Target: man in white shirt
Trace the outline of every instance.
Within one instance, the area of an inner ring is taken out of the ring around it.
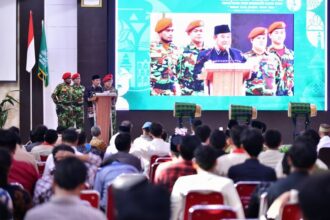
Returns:
[[[37,161],[41,161],[40,155],[47,156],[52,153],[52,151],[57,140],[58,136],[57,132],[56,131],[52,129],[48,129],[45,134],[45,140],[42,144],[38,145],[33,148],[32,148],[31,152],[34,156]]]
[[[321,124],[319,128],[319,134],[321,138],[319,142],[317,148],[318,153],[320,149],[326,147],[330,148],[330,125],[328,124]]]
[[[241,146],[241,140],[240,142],[241,135],[244,129],[246,129],[246,126],[238,125],[231,127],[230,133],[230,137],[231,141],[234,145],[234,148],[231,153],[218,157],[217,162],[215,169],[215,173],[222,176],[227,176],[229,168],[233,166],[244,162],[249,156]]]
[[[150,127],[152,123],[148,121],[144,123],[142,127],[142,135],[135,139],[132,146],[131,151],[132,153],[136,148],[136,150],[144,146],[149,145],[150,141],[152,141],[152,138],[150,134]]]
[[[234,185],[233,181],[225,177],[221,177],[214,174],[213,171],[215,167],[217,155],[216,154],[216,150],[208,146],[202,146],[196,149],[194,154],[195,158],[195,165],[197,169],[197,174],[193,175],[179,177],[179,178],[174,185],[171,197],[172,215],[171,220],[183,219],[185,199],[185,195],[190,191],[194,190],[209,190],[219,192],[223,195],[224,200],[224,204],[232,207],[236,212],[239,219],[244,219],[244,213],[242,205],[239,197]]]
[[[258,158],[260,162],[261,163],[274,169],[275,169],[279,161],[282,161],[284,154],[279,151],[278,149],[281,144],[281,134],[278,130],[274,130],[270,129],[269,131],[268,129],[264,136],[265,142],[267,149],[259,154]]]
[[[141,148],[131,151],[132,154],[140,158],[142,161],[144,168],[144,173],[148,175],[149,173],[149,168],[151,156],[155,155],[162,156],[169,155],[170,151],[170,144],[162,139],[161,136],[163,132],[163,128],[161,124],[157,123],[152,123],[150,127],[150,133],[153,139],[149,144],[150,145],[142,146]]]

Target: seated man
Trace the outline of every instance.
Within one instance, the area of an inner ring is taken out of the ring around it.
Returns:
[[[244,163],[233,166],[229,169],[228,173],[228,177],[232,179],[234,182],[243,181],[276,181],[276,175],[275,170],[271,168],[261,164],[260,163],[257,158],[263,147],[263,139],[262,135],[260,131],[252,128],[253,129],[248,129],[243,132],[241,138],[241,142],[244,149],[249,154],[250,158],[245,161]]]
[[[260,153],[258,157],[259,161],[263,164],[272,168],[275,169],[278,162],[282,160],[284,154],[279,151],[278,149],[281,144],[281,133],[277,130],[268,130],[265,134],[264,136],[265,140],[265,144],[267,148],[266,151]]]
[[[193,190],[210,190],[214,191],[219,192],[223,195],[224,199],[224,204],[230,206],[236,210],[238,218],[244,219],[244,214],[243,210],[242,205],[237,192],[234,186],[233,181],[227,178],[218,176],[212,173],[216,164],[216,150],[211,147],[207,146],[203,146],[196,149],[194,154],[196,162],[195,165],[197,168],[197,174],[193,175],[183,176],[178,179],[174,185],[173,190],[171,195],[172,207],[172,219],[182,219],[184,207],[185,199],[185,194]]]
[[[177,161],[173,162],[160,172],[158,176],[156,176],[155,181],[156,179],[155,183],[162,184],[171,192],[174,184],[179,177],[189,175],[196,174],[196,171],[194,167],[193,168],[192,160],[194,156],[194,151],[200,144],[200,142],[196,136],[186,136],[182,138],[182,142],[179,146],[179,152],[180,156]]]
[[[36,160],[41,161],[40,156],[41,155],[47,156],[51,153],[56,142],[58,137],[58,135],[56,131],[52,129],[50,129],[46,131],[44,139],[46,140],[40,145],[38,145],[33,148],[32,148],[31,152],[34,156]]]
[[[85,187],[84,184],[86,180],[87,176],[87,169],[83,162],[78,159],[74,157],[70,157],[64,159],[57,164],[56,169],[54,175],[54,188],[55,194],[49,202],[42,205],[34,208],[28,212],[25,218],[26,220],[43,219],[85,219],[96,220],[100,219],[105,220],[106,218],[101,211],[85,205],[79,198],[80,191]]]

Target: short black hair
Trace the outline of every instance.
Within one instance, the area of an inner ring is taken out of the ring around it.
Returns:
[[[237,148],[240,148],[241,146],[241,135],[244,130],[248,128],[247,127],[243,125],[235,125],[237,126],[233,126],[230,130],[230,137],[232,140],[234,144]]]
[[[317,152],[315,148],[314,149],[314,144],[309,138],[303,137],[299,137],[298,139],[297,137],[293,144],[290,148],[288,152],[288,156],[290,159],[294,167],[302,169],[308,169],[314,165],[316,161],[317,157]]]
[[[15,133],[16,137],[16,143],[20,145],[21,143],[20,132],[19,128],[15,126],[11,126],[8,130],[14,133]]]
[[[32,132],[35,139],[35,142],[42,142],[44,141],[44,137],[46,132],[48,129],[45,125],[37,125],[35,129]]]
[[[153,122],[150,127],[150,133],[154,136],[158,138],[161,138],[161,136],[163,132],[163,126],[159,123],[157,123]]]
[[[211,146],[219,150],[223,150],[226,145],[226,136],[224,132],[217,129],[213,131],[210,137],[210,142]]]
[[[301,186],[299,190],[298,199],[299,197],[299,202],[303,215],[306,219],[313,220],[326,220],[330,219],[329,205],[330,195],[330,184],[329,186],[330,178],[330,173],[326,172],[318,175],[314,175],[307,178]]]
[[[119,133],[115,139],[115,146],[118,151],[123,151],[128,152],[130,150],[131,144],[131,135],[128,133]]]
[[[76,145],[81,146],[86,143],[87,136],[85,132],[83,131],[81,131],[78,135],[78,144]]]
[[[78,139],[78,135],[77,131],[73,128],[69,128],[65,130],[62,135],[62,141],[65,142],[72,144],[74,144]]]
[[[54,159],[54,163],[58,163],[57,162],[55,155],[58,153],[56,152],[62,151],[66,151],[70,152],[74,154],[75,152],[73,148],[72,147],[65,144],[61,144],[56,146],[55,146],[52,151],[52,154]]]
[[[264,135],[265,143],[266,144],[268,148],[272,149],[276,149],[280,146],[282,139],[281,133],[277,130],[273,129],[268,129]]]
[[[132,124],[130,121],[126,120],[125,120],[123,121],[122,121],[118,128],[118,131],[121,132],[125,132],[130,133],[133,125]]]
[[[241,142],[245,150],[250,156],[257,157],[261,151],[262,151],[263,147],[264,140],[260,130],[253,128],[248,128],[242,132],[241,138]]]
[[[14,153],[16,149],[16,146],[17,138],[15,133],[11,131],[3,129],[0,129],[0,148],[6,148],[9,152]]]
[[[191,124],[192,126],[193,131],[195,132],[197,127],[202,125],[202,121],[199,119],[194,119]]]
[[[8,150],[4,148],[0,148],[0,187],[3,187],[7,186],[8,182],[8,175],[10,167],[12,163],[12,158],[9,151]]]
[[[177,158],[180,154],[179,155],[179,150],[178,146],[181,145],[183,136],[175,134],[170,137],[170,149],[173,155],[174,154]]]
[[[300,135],[304,137],[309,138],[313,145],[316,150],[317,148],[317,146],[320,140],[320,136],[319,136],[318,132],[313,129],[308,129],[306,130]]]
[[[65,132],[66,128],[66,127],[61,125],[59,125],[56,130],[58,134],[62,134],[64,130]]]
[[[58,163],[55,170],[54,177],[54,183],[58,185],[61,188],[67,190],[73,190],[77,188],[77,187],[85,182],[87,177],[87,168],[83,162],[78,159],[74,157],[68,157],[58,162]]]
[[[50,144],[52,144],[56,143],[58,136],[57,132],[55,131],[57,130],[51,129],[50,129],[46,131],[45,136],[45,141]]]
[[[230,129],[235,126],[239,125],[238,121],[234,119],[230,119],[227,125],[228,129]]]
[[[183,159],[187,161],[188,161],[192,160],[194,156],[194,152],[198,146],[200,146],[201,143],[198,137],[194,136],[185,136],[182,138],[182,142],[180,146],[180,154]]]
[[[200,138],[201,142],[206,142],[209,137],[210,137],[211,131],[210,127],[206,125],[202,125],[196,128],[196,135]]]
[[[194,155],[196,162],[200,168],[206,171],[208,171],[210,170],[215,166],[217,157],[217,153],[216,149],[215,149],[210,146],[200,146],[195,150]]]
[[[253,120],[251,123],[251,127],[261,130],[262,134],[263,133],[267,130],[267,125],[263,122],[257,120]]]

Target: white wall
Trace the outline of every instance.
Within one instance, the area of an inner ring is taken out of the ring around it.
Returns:
[[[1,29],[0,40],[0,50],[2,54],[0,61],[0,81],[16,81],[16,23],[16,0],[0,0],[0,25]]]
[[[55,105],[51,99],[51,95],[57,85],[63,82],[61,78],[63,72],[67,72],[68,71],[73,73],[77,72],[77,0],[45,0],[45,22],[48,53],[49,77],[49,86],[44,88],[43,98],[44,104],[44,124],[51,128],[57,128],[57,118],[55,110]]]

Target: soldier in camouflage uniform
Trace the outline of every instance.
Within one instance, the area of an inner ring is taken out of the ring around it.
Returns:
[[[106,92],[116,94],[116,97],[112,97],[111,113],[111,122],[112,126],[111,131],[111,136],[116,133],[117,133],[116,120],[116,104],[118,95],[118,91],[117,90],[113,85],[113,78],[112,74],[108,74],[104,76],[102,80],[104,85],[103,88],[105,93]]]
[[[152,42],[150,46],[150,53],[151,61],[150,66],[151,70],[150,77],[151,91],[151,95],[179,95],[177,89],[178,86],[177,81],[176,69],[177,61],[179,54],[179,50],[172,42],[173,35],[172,20],[168,18],[164,18],[159,20],[156,26],[155,31],[159,34],[160,41],[156,42]]]
[[[204,25],[201,20],[197,20],[193,21],[187,26],[186,31],[190,38],[191,38],[191,42],[183,49],[183,53],[179,56],[177,68],[177,76],[181,91],[181,95],[204,95],[204,89],[202,85],[204,81],[197,79],[197,75],[193,73],[194,68],[196,63],[199,52],[204,50]]]
[[[62,75],[62,79],[65,81],[57,86],[51,96],[53,101],[56,105],[56,111],[58,119],[58,126],[62,126],[67,128],[72,126],[73,128],[74,124],[72,120],[73,113],[72,108],[72,87],[70,86],[71,82],[71,73],[67,72]]]
[[[244,54],[247,59],[252,65],[252,70],[248,78],[245,82],[246,95],[257,95],[272,96],[279,95],[277,91],[282,91],[284,87],[283,74],[281,63],[278,57],[273,54],[269,53],[266,49],[267,43],[267,29],[263,27],[256,27],[250,32],[248,37],[252,44],[252,49]]]
[[[268,48],[268,51],[278,56],[281,61],[282,66],[284,73],[284,81],[285,87],[284,91],[281,91],[282,95],[286,95],[293,96],[294,92],[294,52],[286,47],[284,44],[284,42],[286,38],[286,33],[285,29],[286,25],[283,21],[278,21],[271,24],[268,29],[270,40],[271,38],[271,44]]]
[[[84,125],[84,98],[85,87],[80,84],[81,80],[80,75],[79,73],[76,73],[72,75],[73,84],[72,87],[73,91],[72,98],[73,117],[72,118],[75,123],[76,128],[79,129],[83,129]]]

